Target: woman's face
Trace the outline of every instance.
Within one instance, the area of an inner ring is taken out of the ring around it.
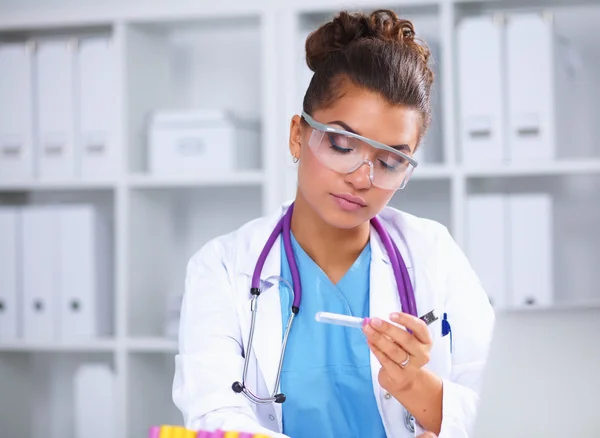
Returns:
[[[352,173],[340,174],[325,166],[313,152],[308,144],[313,128],[302,122],[300,116],[294,116],[291,123],[290,148],[291,154],[299,159],[298,176],[299,194],[325,222],[337,228],[350,229],[358,226],[376,216],[386,205],[394,194],[394,190],[388,190],[373,186],[369,178],[370,168],[368,164],[364,164]],[[388,105],[378,94],[352,86],[348,86],[343,96],[336,101],[330,107],[314,111],[312,117],[318,122],[346,130],[351,130],[363,136],[388,145],[408,145],[409,150],[403,152],[413,155],[419,136],[421,117],[417,110]],[[375,149],[368,159],[375,163]],[[348,197],[357,202],[348,202]]]

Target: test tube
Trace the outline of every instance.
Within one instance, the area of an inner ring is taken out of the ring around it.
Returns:
[[[158,426],[153,426],[149,429],[148,438],[160,438],[160,427]]]
[[[346,315],[327,312],[317,312],[315,316],[316,321],[320,322],[361,329],[368,322],[368,318],[363,318]]]
[[[211,438],[213,437],[213,433],[205,430],[201,430],[197,432],[196,438]]]

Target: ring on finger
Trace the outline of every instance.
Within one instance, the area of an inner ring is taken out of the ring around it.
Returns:
[[[410,358],[410,356],[407,352],[406,355],[406,359],[398,365],[403,369],[407,367],[406,366],[409,364]]]

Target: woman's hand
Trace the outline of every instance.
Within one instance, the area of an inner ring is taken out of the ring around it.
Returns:
[[[409,389],[422,367],[429,362],[432,340],[426,324],[421,320],[411,315],[403,313],[392,313],[390,317],[391,321],[411,330],[412,334],[405,330],[380,319],[374,318],[362,328],[366,334],[369,347],[382,365],[378,378],[381,386],[393,395]]]
[[[426,432],[416,437],[419,438],[436,438],[438,437],[434,434],[430,432]]]

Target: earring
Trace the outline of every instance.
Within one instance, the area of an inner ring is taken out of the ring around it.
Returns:
[[[293,161],[294,163],[298,163],[299,159],[299,158],[294,155],[293,157]]]

